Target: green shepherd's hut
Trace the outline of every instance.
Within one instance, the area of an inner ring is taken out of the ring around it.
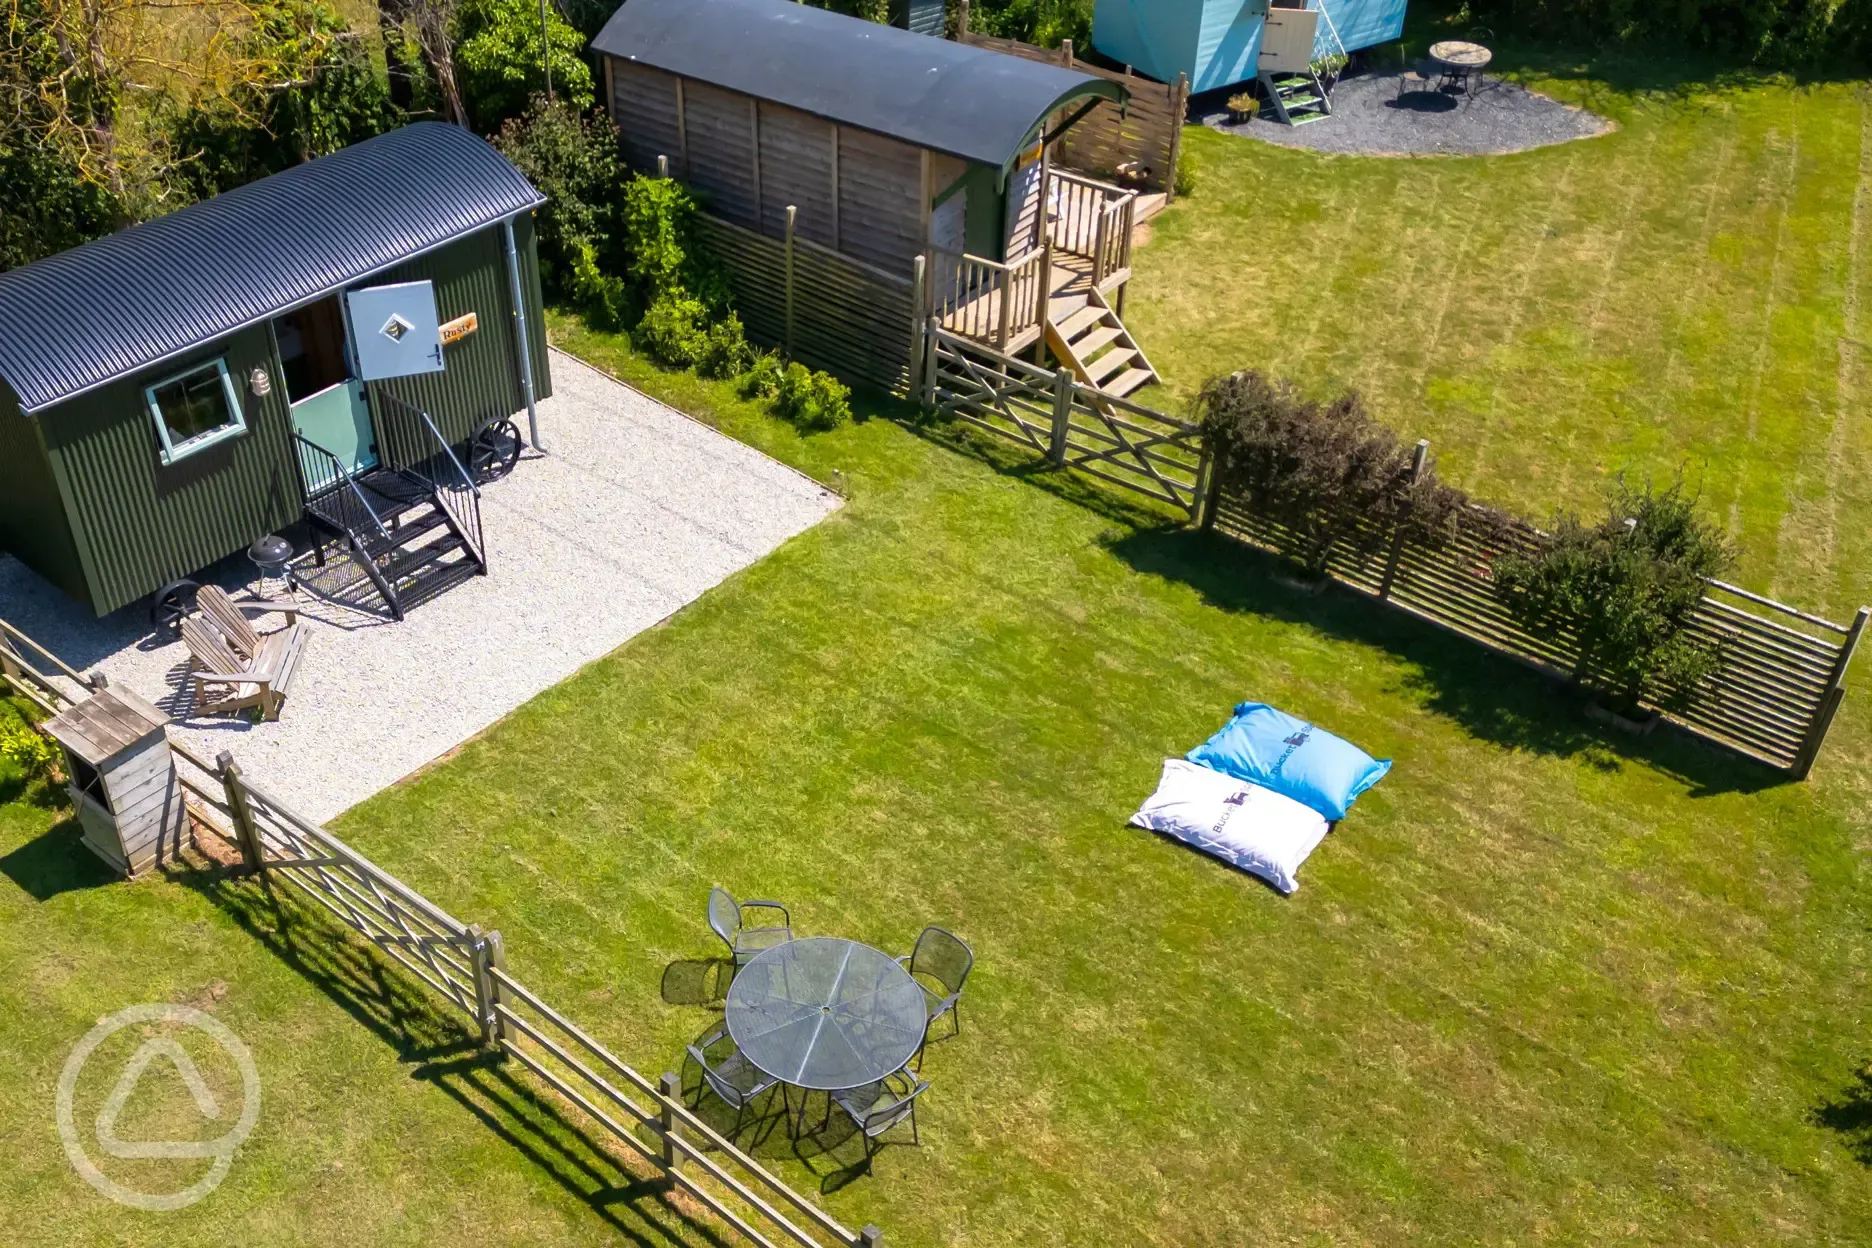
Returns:
[[[0,546],[100,615],[150,597],[158,623],[172,623],[193,597],[188,577],[268,535],[291,530],[350,555],[397,619],[415,601],[487,568],[475,476],[511,467],[520,443],[513,417],[550,392],[532,214],[544,197],[489,144],[460,127],[428,122],[406,127],[0,276]]]

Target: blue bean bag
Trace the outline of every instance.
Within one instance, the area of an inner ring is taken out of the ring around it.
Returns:
[[[1263,786],[1312,808],[1330,821],[1342,820],[1355,799],[1389,773],[1391,760],[1377,760],[1341,738],[1264,704],[1249,702],[1238,705],[1230,722],[1211,738],[1188,753],[1188,760],[1241,780]]]

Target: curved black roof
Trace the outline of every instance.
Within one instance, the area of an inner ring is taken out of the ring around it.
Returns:
[[[541,204],[545,199],[502,155],[466,129],[435,121],[410,125],[0,276],[0,374],[29,414],[178,354]]]
[[[592,43],[599,51],[973,161],[1005,170],[1036,135],[1048,114],[1078,97],[1129,98],[1122,85],[1095,76],[882,25],[786,0],[627,0]]]

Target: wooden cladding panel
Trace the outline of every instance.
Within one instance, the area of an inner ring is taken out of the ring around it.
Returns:
[[[611,85],[611,116],[619,129],[625,160],[636,169],[654,170],[657,156],[668,156],[674,169],[680,170],[681,146],[678,118],[677,77],[663,71],[618,58],[609,58]]]
[[[789,204],[797,208],[796,231],[799,236],[829,247],[836,246],[834,192],[835,128],[830,122],[790,108],[764,101],[759,104],[762,185],[760,198],[762,231],[776,236],[784,234],[786,209]]]
[[[1113,102],[1103,101],[1072,127],[1058,145],[1060,164],[1091,173],[1110,175],[1120,164],[1135,163],[1146,186],[1168,191],[1174,184],[1174,172],[1187,106],[1187,90],[1182,84],[1164,84],[1079,60],[1064,61],[1060,51],[970,32],[962,37],[968,44],[1025,59],[1065,67],[1122,84],[1131,94],[1129,108],[1122,110]]]
[[[912,338],[913,296],[909,280],[898,280],[796,237],[793,260],[793,356],[803,362],[846,378],[897,391],[905,385]],[[705,215],[700,219],[711,250],[726,270],[736,309],[753,340],[784,348],[788,339],[786,246],[783,242]]]
[[[844,253],[893,273],[903,273],[907,279],[916,256],[924,249],[926,205],[921,200],[922,150],[899,141],[842,126],[839,133],[839,205],[841,248]]]
[[[740,225],[756,228],[760,223],[758,185],[755,175],[756,150],[752,98],[692,80],[683,81],[688,182],[703,196],[708,210]]]

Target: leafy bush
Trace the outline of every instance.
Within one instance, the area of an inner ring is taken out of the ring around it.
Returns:
[[[1864,64],[1872,47],[1872,0],[1685,0],[1662,5],[1650,0],[1468,0],[1468,13],[1497,30],[1593,47],[1620,44],[1677,52],[1695,50],[1767,65],[1826,65],[1833,70]]]
[[[1722,669],[1723,647],[1686,631],[1706,578],[1721,576],[1733,562],[1733,551],[1715,527],[1697,513],[1694,499],[1685,495],[1681,481],[1661,492],[1620,481],[1608,492],[1606,513],[1590,525],[1574,513],[1561,516],[1554,533],[1531,553],[1503,555],[1493,563],[1497,593],[1523,629],[1541,636],[1561,630],[1573,637],[1580,653],[1575,677],[1629,713],[1647,694],[1671,710],[1695,702],[1701,684]]]
[[[368,47],[338,11],[319,0],[274,0],[256,7],[254,26],[241,37],[244,54],[275,68],[274,85],[241,87],[232,93],[169,115],[166,124],[168,139],[179,160],[170,180],[196,199],[223,192],[394,128],[402,119],[372,61]]]
[[[615,127],[604,117],[579,115],[566,102],[551,102],[537,96],[524,114],[507,122],[492,142],[549,199],[536,216],[543,285],[550,296],[576,304],[607,328],[628,324],[632,305],[621,272],[626,263],[619,207],[629,175],[620,158]]]
[[[30,782],[46,782],[56,778],[62,754],[52,740],[31,727],[19,721],[0,707],[0,758],[8,762]]]
[[[1045,47],[1056,47],[1065,39],[1073,39],[1078,50],[1090,49],[1094,0],[977,0],[970,10],[970,28],[981,33],[1016,39]]]
[[[775,409],[777,415],[805,431],[820,431],[832,429],[849,422],[852,417],[849,388],[829,374],[814,371],[797,362],[786,365],[778,380]]]
[[[1257,371],[1212,378],[1199,392],[1196,410],[1222,486],[1238,494],[1255,510],[1275,518],[1301,540],[1293,555],[1309,575],[1322,578],[1334,552],[1372,553],[1401,531],[1415,542],[1435,548],[1451,539],[1470,504],[1465,494],[1440,482],[1428,464],[1421,473],[1413,473],[1413,455],[1390,430],[1372,419],[1356,391],[1324,404],[1302,398],[1287,381],[1273,382]]]
[[[688,189],[676,180],[640,174],[630,179],[622,196],[622,222],[626,272],[647,302],[660,295],[683,289],[703,301],[712,311],[724,308],[729,300],[726,280],[718,265],[697,237],[698,206]]]
[[[700,362],[709,346],[708,311],[701,301],[677,289],[655,298],[632,334],[639,346],[664,364],[680,368],[691,368]]]
[[[757,355],[742,377],[740,392],[744,398],[772,398],[778,395],[786,365],[775,352],[762,352]]]
[[[470,119],[476,129],[488,134],[528,109],[530,97],[543,92],[541,8],[535,0],[463,0],[455,19],[455,70]],[[562,17],[553,3],[545,7],[552,84],[559,101],[576,114],[589,109],[594,98],[591,69],[582,54],[585,38]]]
[[[1179,196],[1187,196],[1195,192],[1200,180],[1200,167],[1194,154],[1186,147],[1181,147],[1179,151],[1173,182],[1174,193]]]
[[[110,233],[117,227],[122,205],[103,188],[83,178],[79,169],[66,156],[48,147],[22,147],[10,149],[0,146],[0,272],[19,267]]]
[[[706,378],[721,379],[734,378],[748,371],[755,363],[755,351],[746,340],[744,328],[737,315],[731,312],[708,329],[696,365],[698,373]]]

